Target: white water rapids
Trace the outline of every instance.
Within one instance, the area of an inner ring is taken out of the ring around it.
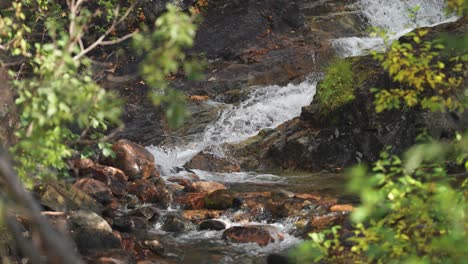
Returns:
[[[282,123],[299,115],[302,107],[310,104],[315,94],[317,78],[311,78],[299,84],[291,84],[284,86],[277,86],[253,87],[247,99],[237,105],[225,105],[217,120],[208,125],[198,141],[178,146],[149,146],[148,150],[154,155],[157,163],[161,168],[163,177],[171,176],[173,168],[182,166],[203,149],[209,149],[222,156],[222,144],[242,141],[256,134],[263,129],[276,127]],[[415,28],[434,25],[455,20],[456,16],[447,16],[444,12],[444,0],[357,0],[357,6],[360,10],[362,22],[374,27],[378,27],[393,33],[389,38],[394,40]],[[384,41],[380,38],[357,36],[353,37],[336,39],[331,42],[340,56],[345,57],[361,55],[384,47]],[[225,174],[200,171],[195,171],[201,179],[229,183],[275,183],[282,182],[284,177],[268,174],[259,174],[246,172]],[[284,241],[274,243],[263,249],[256,244],[236,245],[231,247],[228,252],[236,253],[257,254],[280,251],[295,245],[302,240],[288,235]],[[203,243],[222,244],[221,237],[222,231],[195,231],[183,235],[177,238],[179,242],[197,244]],[[276,228],[287,232],[292,227],[291,219],[287,219],[283,222],[273,224]],[[231,263],[236,262],[231,255],[226,255],[220,263]],[[412,17],[408,11],[419,5],[418,11]],[[235,225],[230,220],[220,218],[229,225]]]
[[[457,16],[445,13],[445,0],[359,0],[357,5],[360,10],[361,16],[370,29],[375,28],[386,32],[389,43],[408,33],[416,28],[423,27],[431,27],[443,23],[457,21]],[[365,37],[348,37],[335,39],[331,41],[333,46],[341,57],[352,57],[366,54],[373,50],[380,50],[385,48],[386,44],[383,38],[377,37],[363,36]]]

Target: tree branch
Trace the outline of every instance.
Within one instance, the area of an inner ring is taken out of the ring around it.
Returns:
[[[73,57],[74,60],[78,60],[84,56],[95,48],[99,45],[102,45],[103,42],[109,42],[110,44],[110,41],[105,41],[105,38],[116,29],[117,25],[121,24],[128,16],[133,9],[135,5],[135,3],[133,3],[123,15],[117,21],[115,18],[112,24],[101,37],[100,37],[89,46]],[[128,35],[123,37],[123,38],[127,37],[128,38],[132,36],[132,35],[128,36]],[[116,13],[118,13],[118,9],[116,9]]]
[[[26,190],[13,169],[8,153],[2,148],[0,148],[0,177],[3,181],[3,187],[13,202],[22,207],[30,214],[31,224],[37,231],[42,241],[50,263],[68,263],[72,264],[79,263],[83,263],[80,257],[76,253],[71,241],[51,228],[49,224],[43,216],[41,215],[39,206],[30,194]]]

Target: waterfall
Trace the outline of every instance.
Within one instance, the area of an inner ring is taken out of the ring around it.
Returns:
[[[267,128],[273,128],[299,115],[302,107],[310,104],[315,94],[316,84],[316,78],[312,78],[299,84],[289,84],[285,86],[274,85],[262,87],[253,87],[249,97],[238,105],[226,105],[216,121],[207,126],[200,140],[184,145],[167,147],[161,146],[149,146],[148,148],[153,154],[164,175],[170,174],[173,168],[182,166],[198,153],[203,150],[208,148],[216,154],[223,156],[221,145],[225,143],[239,142],[257,134],[261,130]],[[445,5],[443,0],[357,0],[356,6],[360,11],[363,22],[372,27],[378,27],[390,33],[390,39],[395,39],[418,27],[429,26],[458,19],[453,15],[446,15],[444,11]],[[332,44],[340,55],[344,57],[363,55],[369,51],[384,47],[384,39],[372,37],[349,37],[332,40]],[[410,15],[410,10],[414,11]]]
[[[434,26],[443,23],[454,21],[458,18],[455,15],[445,14],[445,0],[358,0],[357,7],[359,8],[363,22],[367,24],[370,28],[378,28],[386,32],[390,42],[419,27]],[[369,37],[352,37],[333,39],[331,43],[341,57],[360,56],[368,53],[369,51],[384,48],[385,44],[383,39],[379,37]]]
[[[315,94],[316,84],[315,78],[311,78],[299,84],[289,84],[285,86],[279,86],[275,85],[260,87],[253,87],[249,97],[238,105],[228,105],[221,113],[216,121],[207,126],[199,142],[193,142],[187,145],[168,148],[153,146],[147,148],[155,157],[155,159],[161,168],[163,174],[169,174],[172,168],[182,166],[198,153],[204,149],[209,148],[216,149],[218,155],[222,155],[222,149],[218,147],[225,143],[230,143],[239,142],[257,134],[261,130],[267,128],[274,128],[282,123],[291,119],[299,115],[302,107],[310,104]]]

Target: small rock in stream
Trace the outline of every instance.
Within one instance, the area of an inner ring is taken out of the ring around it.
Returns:
[[[221,221],[217,220],[209,219],[211,220],[205,220],[199,223],[199,230],[224,230],[226,227],[225,223]]]

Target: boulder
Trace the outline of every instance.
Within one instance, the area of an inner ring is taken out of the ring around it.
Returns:
[[[191,222],[187,220],[179,214],[175,213],[171,213],[165,216],[164,215],[163,224],[161,228],[161,229],[168,232],[173,232],[178,233],[190,231],[195,229],[195,227]]]
[[[222,173],[239,172],[240,170],[240,166],[232,160],[225,158],[221,158],[214,155],[210,153],[202,152],[191,159],[185,166],[190,168],[202,170],[207,171],[218,172]]]
[[[166,181],[174,183],[176,183],[185,187],[186,186],[190,185],[191,183],[192,182],[188,179],[181,177],[177,177],[173,176],[168,178],[167,177]]]
[[[283,234],[274,228],[270,226],[258,225],[248,225],[246,226],[235,226],[228,229],[224,232],[222,238],[232,243],[256,243],[261,246],[265,246],[269,244],[275,242],[284,240],[284,234]]]
[[[82,210],[72,211],[67,214],[67,220],[71,236],[75,242],[80,252],[85,254],[91,251],[96,251],[112,249],[120,249],[122,246],[120,240],[114,235],[110,226],[105,220],[94,212]]]
[[[206,193],[186,193],[182,195],[177,197],[176,196],[175,202],[183,207],[184,209],[193,210],[205,209],[205,201],[204,196],[205,198]]]
[[[81,190],[85,192],[102,204],[106,205],[110,203],[113,196],[111,191],[109,187],[107,185],[100,181],[90,178],[82,178],[73,184],[73,187]]]
[[[183,217],[188,220],[194,222],[198,222],[203,220],[217,218],[221,217],[224,212],[225,211],[217,210],[184,210],[182,214]]]
[[[120,197],[124,196],[127,192],[127,184],[128,178],[122,170],[113,167],[101,165],[93,165],[93,166],[80,170],[80,175],[87,177],[91,177],[100,181],[108,185],[115,196]]]
[[[206,193],[212,192],[216,190],[222,189],[226,189],[226,188],[223,184],[216,182],[198,181],[200,182],[195,182],[185,187],[185,191],[188,192],[208,192]]]
[[[164,252],[164,246],[160,241],[156,240],[146,240],[141,243],[143,247],[147,248],[148,249],[152,252],[158,255],[162,255]]]
[[[103,206],[93,198],[85,192],[70,185],[58,183],[59,182],[50,182],[45,185],[40,194],[40,200],[41,204],[55,211],[62,212],[81,209],[88,210],[95,212],[100,214],[103,210]]]
[[[221,210],[225,210],[233,206],[233,200],[235,199],[235,195],[232,191],[225,189],[219,189],[208,193],[205,197],[205,205],[207,209]]]
[[[128,185],[128,191],[129,193],[137,196],[142,202],[147,203],[154,203],[159,201],[160,199],[160,194],[156,187],[149,181],[145,179],[141,179],[130,182]]]
[[[223,222],[218,220],[208,219],[210,220],[205,220],[200,222],[198,228],[200,230],[222,230],[226,229],[226,224]]]
[[[142,146],[125,139],[121,139],[112,145],[112,149],[116,155],[116,159],[112,160],[112,165],[120,169],[128,176],[130,180],[150,178],[148,177],[155,172],[154,157],[149,151]]]
[[[155,220],[159,219],[161,212],[158,208],[152,205],[145,205],[128,212],[128,215],[134,216],[143,217],[148,220]]]

